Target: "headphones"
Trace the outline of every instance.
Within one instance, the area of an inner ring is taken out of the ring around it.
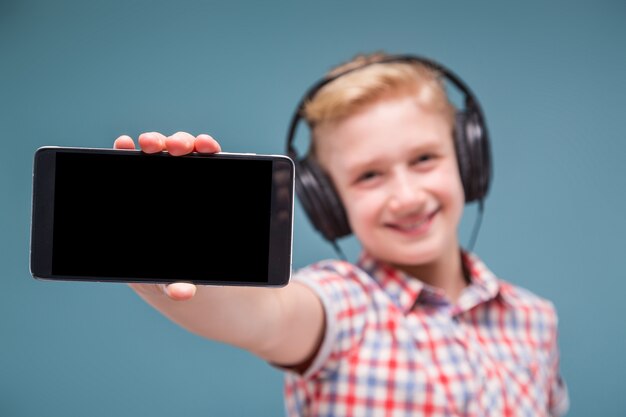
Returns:
[[[334,243],[336,239],[352,234],[344,207],[332,182],[312,156],[299,157],[293,144],[298,124],[303,117],[303,110],[306,103],[313,98],[322,87],[347,74],[372,65],[387,63],[415,63],[422,64],[440,73],[464,95],[464,108],[457,111],[455,118],[454,141],[460,176],[464,190],[466,203],[478,201],[482,210],[484,200],[489,188],[492,170],[489,140],[484,116],[479,103],[467,85],[454,73],[435,61],[422,57],[410,55],[393,55],[349,69],[343,72],[321,79],[309,88],[299,103],[291,119],[287,139],[287,153],[294,162],[296,169],[295,185],[297,194],[313,226],[329,241]]]

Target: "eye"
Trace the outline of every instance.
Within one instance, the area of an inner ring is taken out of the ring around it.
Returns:
[[[358,176],[355,182],[356,183],[368,182],[378,177],[381,174],[378,172],[373,170],[369,170],[364,172]]]
[[[434,161],[436,159],[436,155],[432,153],[423,153],[425,154],[421,154],[412,160],[411,160],[410,164],[414,166],[421,167],[427,167],[431,165]]]
[[[415,164],[426,162],[434,158],[434,155],[427,153],[428,154],[423,154],[414,159],[413,162]]]

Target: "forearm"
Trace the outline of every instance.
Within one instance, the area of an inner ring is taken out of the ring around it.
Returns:
[[[309,290],[298,284],[291,284],[282,288],[227,287],[198,286],[196,293],[191,299],[184,301],[176,301],[170,298],[158,286],[134,285],[130,284],[132,288],[147,302],[171,320],[191,332],[210,339],[226,343],[245,349],[268,361],[284,363],[295,363],[306,358],[315,347],[322,332],[323,322],[323,314],[321,303]]]

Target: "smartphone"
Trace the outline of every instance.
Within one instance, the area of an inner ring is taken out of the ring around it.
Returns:
[[[291,276],[294,179],[294,162],[287,156],[220,153],[209,155],[197,154],[175,157],[165,153],[147,154],[137,150],[49,147],[41,147],[34,154],[30,265],[32,277],[46,280],[169,283],[178,281],[209,285],[284,286]]]

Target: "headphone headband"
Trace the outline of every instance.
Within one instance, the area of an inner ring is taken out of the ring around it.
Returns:
[[[462,79],[449,69],[437,62],[425,57],[414,55],[390,55],[375,61],[365,63],[330,76],[327,76],[319,80],[310,87],[308,89],[300,100],[290,120],[288,132],[288,141],[287,145],[289,156],[293,157],[298,155],[293,147],[293,143],[298,125],[303,116],[302,112],[305,104],[315,96],[323,87],[337,79],[351,73],[376,64],[395,63],[414,63],[426,65],[440,73],[465,95],[465,107],[474,109],[481,118],[481,122],[484,127],[484,121],[483,114],[478,101],[469,87]],[[482,134],[487,135],[486,131]]]

